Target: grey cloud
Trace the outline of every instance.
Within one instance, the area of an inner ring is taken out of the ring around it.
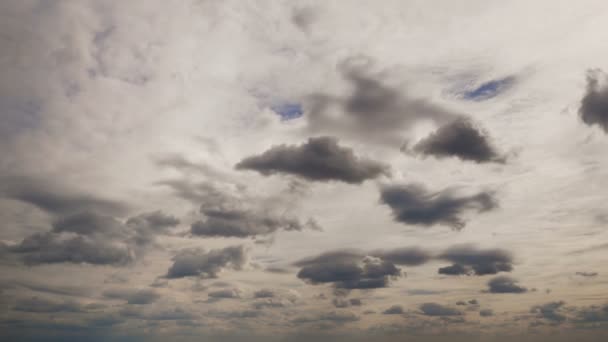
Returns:
[[[420,311],[425,315],[430,316],[459,316],[464,314],[461,311],[448,307],[435,303],[424,303],[419,306]]]
[[[366,71],[372,63],[371,59],[363,56],[359,56],[346,59],[340,66],[340,70],[345,79],[352,87],[352,91],[346,96],[342,97],[325,94],[313,94],[309,100],[309,110],[307,117],[310,130],[314,132],[329,132],[342,134],[376,143],[389,144],[397,147],[402,145],[404,134],[416,124],[422,121],[429,120],[438,125],[453,120],[461,115],[447,110],[425,100],[410,97],[404,88],[390,85],[379,76]]]
[[[134,233],[132,239],[131,237],[132,242],[139,246],[145,246],[153,243],[157,235],[169,233],[170,229],[176,226],[180,223],[179,219],[171,215],[166,214],[159,210],[159,211],[148,212],[129,218],[126,222],[126,226],[132,229]]]
[[[74,296],[76,297],[89,295],[91,291],[87,288],[76,286],[68,286],[37,282],[33,281],[21,280],[10,280],[0,282],[0,288],[6,288],[21,287],[36,292],[54,294],[66,296]]]
[[[339,311],[341,312],[333,312],[321,313],[314,316],[303,317],[299,317],[292,320],[292,323],[298,323],[296,324],[305,323],[310,323],[324,321],[330,322],[336,324],[344,324],[350,322],[358,321],[360,318],[356,315],[350,312]]]
[[[576,272],[576,275],[584,277],[595,277],[599,274],[596,272]]]
[[[69,187],[60,185],[58,182],[50,182],[40,178],[19,176],[21,177],[3,177],[0,182],[0,196],[6,198],[22,201],[54,215],[67,215],[85,211],[92,211],[116,215],[124,214],[128,209],[126,204],[116,201],[100,198]]]
[[[460,301],[456,302],[456,305],[463,306],[467,305],[465,304],[467,303],[463,301]]]
[[[579,323],[590,323],[594,324],[599,323],[608,322],[608,303],[602,306],[596,305],[589,307],[583,308],[578,311],[576,315],[575,321]]]
[[[346,299],[338,297],[337,297],[332,300],[332,304],[337,308],[346,308],[352,306],[359,306],[363,305],[361,299],[356,298]]]
[[[488,282],[489,292],[492,293],[523,293],[527,292],[527,288],[517,285],[518,281],[512,278],[504,276],[500,276],[492,279]]]
[[[147,289],[134,290],[128,289],[113,289],[111,290],[107,290],[103,292],[103,297],[110,299],[118,299],[123,300],[130,304],[142,305],[151,304],[157,301],[161,297],[156,291]]]
[[[308,7],[301,8],[294,8],[291,19],[294,24],[300,29],[308,33],[312,24],[316,18],[316,12],[312,8]]]
[[[117,235],[121,234],[121,223],[112,217],[105,215],[101,215],[97,213],[86,211],[63,217],[53,223],[53,232],[58,233],[67,232],[82,235]]]
[[[383,311],[383,314],[388,315],[400,315],[406,313],[401,305],[394,305],[389,308]]]
[[[501,157],[491,144],[488,137],[479,128],[474,125],[470,119],[461,118],[440,127],[436,131],[420,141],[413,146],[411,152],[421,155],[428,156],[434,156],[438,158],[451,157],[456,157],[462,160],[471,161],[478,163],[493,162],[504,162],[504,157]]]
[[[70,301],[57,302],[42,298],[36,297],[30,297],[32,298],[22,299],[18,300],[12,308],[15,311],[45,313],[71,312],[75,313],[79,312],[83,312],[82,306],[76,302]]]
[[[86,263],[98,265],[125,265],[133,261],[133,256],[129,249],[123,246],[102,240],[95,240],[81,236],[67,238],[63,238],[57,235],[48,233],[38,233],[25,238],[20,244],[11,247],[11,251],[22,258],[25,263],[30,264],[63,263]]]
[[[220,290],[212,291],[208,293],[208,297],[211,299],[216,299],[214,300],[221,299],[240,298],[240,291],[237,289],[224,289]]]
[[[438,273],[448,275],[482,275],[495,274],[501,272],[509,272],[513,270],[513,257],[508,251],[500,249],[478,249],[471,245],[461,245],[449,248],[438,256],[439,259],[451,261],[453,265],[445,267],[439,269]]]
[[[375,178],[382,175],[388,175],[389,169],[387,165],[368,159],[357,157],[352,149],[340,146],[337,139],[332,137],[317,137],[308,139],[306,143],[298,146],[290,145],[283,145],[275,146],[260,155],[246,158],[236,165],[236,169],[244,169],[255,170],[266,176],[279,173],[295,175],[311,181],[340,181],[352,184],[359,184],[366,180]]]
[[[429,252],[417,247],[406,247],[402,248],[390,250],[386,250],[372,251],[369,255],[375,256],[398,265],[403,265],[414,266],[421,265],[429,261],[433,257]]]
[[[301,279],[305,280],[313,284],[330,283],[339,289],[367,289],[387,287],[391,278],[395,278],[401,276],[401,271],[393,263],[376,258],[370,258],[353,251],[339,251],[333,252],[325,253],[317,257],[300,261],[296,265],[302,267],[297,276]]]
[[[381,188],[381,202],[387,205],[391,208],[394,219],[398,222],[417,225],[430,226],[437,224],[442,224],[458,230],[463,228],[466,224],[463,215],[467,211],[485,212],[497,208],[497,201],[492,193],[482,192],[470,196],[458,195],[452,190],[448,189],[433,193],[426,189],[423,185],[417,184],[412,184],[408,185],[389,185]]]
[[[479,315],[482,317],[490,317],[494,315],[494,314],[493,310],[489,309],[483,309],[479,311]]]
[[[587,83],[586,92],[580,103],[579,114],[583,122],[588,125],[597,125],[606,132],[608,132],[608,87],[604,83],[608,78],[605,73],[598,69],[588,71],[587,76]]]
[[[271,298],[275,297],[275,293],[272,291],[267,289],[264,289],[254,292],[254,298]]]
[[[560,301],[558,302],[552,302],[541,305],[534,306],[531,310],[532,313],[536,313],[538,318],[541,318],[552,322],[558,324],[562,323],[566,320],[566,316],[558,311],[565,305],[566,302]]]
[[[188,249],[180,251],[173,259],[174,263],[169,269],[166,276],[168,278],[179,278],[195,276],[203,278],[216,278],[222,269],[229,268],[239,270],[246,264],[246,256],[244,246],[232,246],[207,252],[202,249]]]

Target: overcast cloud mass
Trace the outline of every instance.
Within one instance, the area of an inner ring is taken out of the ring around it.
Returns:
[[[608,214],[605,203],[608,199],[608,46],[604,43],[608,3],[604,0],[483,1],[479,0],[286,1],[140,0],[126,1],[0,0],[0,341],[13,341],[338,342],[342,341],[483,342],[598,342],[608,336]]]

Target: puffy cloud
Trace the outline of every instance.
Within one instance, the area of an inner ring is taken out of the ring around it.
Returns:
[[[161,297],[156,291],[148,289],[141,289],[137,290],[129,289],[111,289],[103,292],[103,297],[110,299],[118,299],[126,301],[129,304],[144,305],[154,303]]]
[[[236,165],[236,169],[247,169],[257,171],[264,175],[269,175],[279,173],[295,175],[311,181],[340,181],[353,184],[361,183],[366,180],[375,178],[381,175],[387,175],[389,171],[388,166],[372,160],[357,157],[352,150],[338,145],[338,139],[331,137],[308,138],[306,143],[298,146],[288,145],[275,146],[260,155],[246,158]]]
[[[372,257],[367,257],[355,251],[337,251],[322,254],[316,257],[299,261],[296,265],[302,267],[296,276],[313,284],[329,283],[340,289],[366,289],[387,287],[391,278],[395,278],[401,276],[401,271],[392,262]]]
[[[246,254],[243,246],[232,246],[226,248],[208,251],[201,249],[186,249],[179,252],[173,259],[173,264],[169,269],[166,275],[167,278],[199,277],[204,278],[216,278],[221,271],[226,268],[239,270],[246,264]]]
[[[485,212],[497,208],[497,202],[492,193],[482,192],[468,196],[464,195],[457,195],[453,190],[449,189],[433,193],[426,189],[423,185],[417,184],[411,184],[409,185],[389,185],[381,188],[381,202],[387,205],[391,208],[394,219],[398,222],[408,224],[428,226],[439,224],[447,225],[454,229],[462,229],[466,224],[463,215],[467,211]]]
[[[489,141],[489,138],[477,127],[469,119],[461,118],[440,127],[435,132],[418,142],[412,148],[411,152],[422,155],[429,156],[434,156],[438,158],[451,157],[456,157],[466,161],[472,161],[477,163],[494,162],[504,162],[504,158],[496,151]]]
[[[430,316],[460,316],[464,314],[461,311],[435,303],[424,303],[419,306],[420,311],[425,315]]]
[[[439,274],[452,275],[482,275],[495,274],[501,272],[508,272],[512,271],[513,256],[508,251],[501,249],[478,249],[470,245],[461,245],[449,248],[438,256],[439,259],[446,260],[453,262],[454,264],[450,266],[440,268],[438,271]]]
[[[401,305],[394,305],[389,308],[383,311],[382,313],[386,315],[400,315],[406,313]]]
[[[591,126],[596,124],[606,132],[608,132],[608,88],[605,83],[607,79],[606,75],[599,69],[589,70],[587,74],[587,85],[586,92],[581,101],[579,112],[581,118],[584,123]]]
[[[562,300],[558,302],[552,302],[532,307],[531,312],[536,313],[538,318],[541,318],[552,322],[553,323],[559,324],[565,321],[567,317],[563,314],[559,312],[565,304]]]
[[[512,278],[504,276],[500,276],[492,279],[488,282],[489,292],[492,293],[523,293],[527,292],[527,288],[517,285],[518,281]]]

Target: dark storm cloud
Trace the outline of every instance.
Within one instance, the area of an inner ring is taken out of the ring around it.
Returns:
[[[409,185],[389,185],[381,188],[381,202],[387,205],[391,208],[394,219],[398,222],[417,225],[430,226],[437,224],[441,224],[449,226],[454,229],[462,229],[466,225],[465,220],[462,216],[468,211],[485,212],[497,208],[497,201],[492,193],[482,192],[468,196],[456,194],[453,190],[449,189],[433,193],[420,184],[411,184]]]
[[[606,132],[608,132],[608,88],[605,83],[608,79],[605,73],[598,69],[588,71],[587,76],[587,85],[586,92],[581,101],[579,110],[579,114],[583,122],[588,125],[597,125]]]
[[[61,263],[87,263],[97,265],[125,265],[133,261],[133,256],[129,249],[123,246],[101,240],[94,240],[81,236],[65,238],[49,233],[37,233],[26,238],[19,244],[11,248],[11,251],[22,258],[25,263],[30,264]]]
[[[562,301],[557,302],[552,302],[541,305],[539,305],[532,307],[531,312],[537,314],[537,318],[541,318],[549,321],[556,324],[559,324],[565,321],[568,318],[564,314],[560,312],[560,308],[561,310],[566,303]]]
[[[389,308],[383,311],[382,313],[385,315],[400,315],[406,313],[401,305],[394,305]]]
[[[494,162],[504,162],[504,160],[489,142],[489,138],[477,127],[468,119],[458,119],[448,124],[441,126],[436,131],[413,146],[412,151],[417,154],[428,156],[434,156],[438,158],[451,157],[456,157],[466,161],[472,161],[477,163]]]
[[[127,304],[142,305],[151,304],[157,301],[161,297],[156,291],[148,289],[133,290],[131,289],[111,289],[103,292],[103,297],[109,299],[118,299],[123,300],[127,302]]]
[[[470,245],[462,245],[449,248],[438,256],[439,259],[455,263],[450,266],[440,268],[438,271],[439,274],[452,275],[480,275],[496,274],[500,272],[511,272],[513,268],[513,256],[508,251],[500,249],[478,249]]]
[[[0,180],[0,196],[7,198],[24,202],[32,205],[40,209],[55,215],[65,215],[85,211],[94,211],[103,213],[116,215],[123,214],[127,211],[127,206],[121,202],[101,198],[64,186],[55,181],[51,182],[40,178],[26,177],[2,177]]]
[[[309,105],[310,109],[306,116],[311,131],[324,133],[341,134],[375,143],[390,144],[397,147],[402,146],[404,134],[416,124],[423,121],[431,121],[437,125],[444,124],[461,116],[423,99],[410,97],[402,86],[389,85],[381,76],[367,71],[373,62],[365,56],[350,57],[338,66],[345,80],[351,85],[352,91],[345,96],[335,96],[327,94],[315,94],[310,97]]]
[[[512,278],[504,276],[500,276],[492,279],[488,282],[489,292],[492,293],[524,293],[528,291],[527,288],[517,285],[518,281]]]
[[[212,250],[208,252],[202,249],[188,249],[180,251],[173,259],[173,264],[169,269],[166,276],[168,278],[199,277],[204,278],[216,278],[222,270],[227,268],[236,270],[240,270],[246,263],[246,256],[244,246],[233,246],[220,249]]]
[[[300,261],[295,264],[302,267],[296,276],[313,284],[331,283],[338,289],[367,289],[387,287],[391,278],[395,278],[401,276],[401,271],[393,263],[376,258],[371,258],[353,251],[338,251],[323,254],[317,257]]]
[[[403,265],[414,266],[421,265],[429,261],[433,257],[429,252],[417,247],[405,247],[407,248],[402,248],[390,250],[383,250],[373,251],[369,254],[371,255],[393,263],[399,265]]]
[[[448,307],[435,303],[424,303],[419,306],[420,311],[427,316],[460,316],[464,314],[456,309]]]
[[[67,312],[78,313],[84,311],[81,305],[76,302],[72,301],[67,301],[59,302],[37,297],[33,297],[25,299],[21,299],[16,302],[12,308],[12,310],[17,311],[27,312],[44,313],[52,313]]]
[[[292,145],[283,145],[275,146],[260,155],[246,158],[236,165],[236,169],[243,169],[254,170],[266,176],[279,173],[295,175],[311,181],[340,181],[352,184],[359,184],[366,180],[375,178],[381,175],[387,175],[389,171],[389,166],[369,159],[357,157],[352,149],[340,146],[337,139],[332,137],[308,138],[306,143],[298,146]]]

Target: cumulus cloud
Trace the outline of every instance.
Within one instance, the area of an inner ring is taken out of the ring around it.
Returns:
[[[424,303],[419,306],[420,311],[427,316],[460,316],[464,314],[456,309],[445,306],[435,303]]]
[[[239,270],[246,264],[246,255],[244,246],[232,246],[221,249],[212,250],[207,252],[203,249],[186,249],[179,252],[173,259],[173,264],[167,272],[166,277],[171,279],[189,277],[212,278],[217,278],[218,274],[224,269],[230,269]]]
[[[128,220],[126,224],[112,216],[100,214],[96,212],[85,211],[58,217],[53,223],[50,231],[42,233],[35,233],[24,238],[20,243],[10,246],[8,250],[28,264],[75,263],[85,263],[97,265],[113,265],[117,266],[129,264],[145,251],[145,248],[151,245],[158,234],[166,233],[166,228],[177,224],[177,219],[164,214],[160,211],[142,214]]]
[[[605,85],[607,78],[605,73],[598,69],[588,71],[587,76],[587,83],[586,92],[581,101],[579,111],[580,116],[583,122],[588,125],[597,125],[606,132],[608,132],[608,87]]]
[[[470,119],[462,118],[440,127],[432,134],[418,142],[412,147],[411,152],[421,155],[428,156],[434,156],[438,158],[451,157],[456,157],[462,160],[471,161],[478,163],[495,162],[504,162],[504,160],[491,144],[486,134],[479,128],[474,125]]]
[[[457,230],[465,228],[466,222],[463,216],[467,211],[484,212],[497,208],[497,202],[493,194],[488,192],[481,192],[471,195],[457,195],[453,189],[448,189],[433,193],[420,184],[411,184],[409,185],[388,185],[381,188],[381,202],[389,206],[396,221],[406,224],[429,226],[440,224],[446,225]]]
[[[352,184],[359,184],[366,180],[375,178],[381,175],[388,175],[389,169],[387,165],[368,159],[357,157],[352,149],[340,146],[337,139],[332,137],[309,138],[307,142],[299,146],[289,145],[283,145],[275,146],[260,155],[246,158],[236,165],[236,169],[247,169],[257,171],[264,175],[270,175],[280,173],[295,175],[310,181],[340,181]]]
[[[394,305],[389,308],[383,311],[382,313],[386,315],[400,315],[406,313],[401,305]]]
[[[160,298],[160,294],[153,290],[147,289],[111,289],[103,292],[103,297],[110,299],[117,299],[126,301],[128,304],[141,305],[151,304],[155,302]]]
[[[302,267],[297,274],[298,278],[305,280],[313,284],[329,283],[340,289],[367,289],[387,287],[391,278],[401,277],[401,270],[395,266],[392,262],[372,257],[367,257],[358,252],[350,251],[337,251],[322,254],[316,257],[299,261],[294,265]]]
[[[565,302],[561,301],[557,302],[552,302],[532,307],[531,312],[536,313],[538,318],[544,319],[556,324],[559,324],[565,321],[567,318],[564,314],[559,311],[564,308]]]
[[[488,282],[489,292],[492,293],[524,293],[528,291],[527,288],[517,285],[518,281],[512,278],[505,276],[499,276],[492,279]]]
[[[454,263],[453,265],[440,268],[438,271],[439,274],[450,275],[483,275],[496,274],[500,272],[511,272],[513,268],[513,256],[508,251],[501,249],[478,249],[471,245],[462,245],[449,248],[437,256],[442,260],[447,260]]]

